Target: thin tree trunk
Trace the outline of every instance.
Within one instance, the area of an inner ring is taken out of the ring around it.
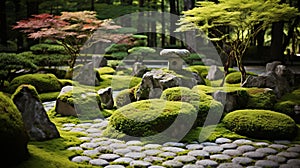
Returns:
[[[91,0],[91,11],[95,11],[95,0]]]
[[[272,33],[271,46],[271,55],[272,59],[269,61],[284,61],[283,52],[283,37],[284,35],[283,30],[284,26],[283,22],[277,22],[272,24],[272,30],[271,35]]]
[[[174,32],[176,28],[176,18],[175,20],[174,16],[171,15],[170,18],[171,16],[170,21],[170,45],[176,45],[176,40]],[[169,0],[170,9],[170,13],[174,15],[176,15],[177,14],[176,9],[176,4],[175,0]]]
[[[165,0],[162,0],[161,3],[162,20],[161,22],[162,26],[161,42],[161,48],[164,48],[165,46],[165,13],[164,15],[165,9]]]

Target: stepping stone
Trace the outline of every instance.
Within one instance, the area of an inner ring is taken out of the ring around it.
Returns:
[[[245,168],[260,168],[262,167],[256,166],[248,166]]]
[[[91,133],[93,134],[88,134],[88,136],[95,138],[103,136],[102,135],[102,133]]]
[[[184,149],[176,147],[163,147],[162,149],[163,151],[177,153],[185,151]]]
[[[286,149],[289,148],[285,145],[279,144],[272,144],[268,146],[268,147],[280,150]]]
[[[146,157],[142,160],[153,163],[154,162],[162,162],[166,159],[160,157],[150,156]]]
[[[293,165],[285,164],[283,164],[278,167],[280,168],[295,168],[295,166]],[[299,168],[297,166],[296,168]]]
[[[157,154],[161,153],[163,152],[161,150],[153,149],[149,149],[151,150],[147,150],[143,151],[143,153],[149,156],[159,155]]]
[[[188,144],[190,145],[186,145],[186,149],[191,150],[199,150],[203,149],[203,145],[199,144]]]
[[[272,148],[271,148],[265,147],[267,148],[260,148],[255,151],[258,152],[264,153],[268,155],[273,154],[277,154],[278,152],[278,151]]]
[[[124,149],[118,149],[113,151],[114,154],[121,155],[123,156],[128,153],[132,152],[130,149],[126,148]]]
[[[126,166],[130,164],[130,162],[134,161],[132,160],[134,159],[130,158],[122,157],[124,158],[119,158],[113,161],[112,163],[120,165],[125,165]]]
[[[242,139],[237,139],[239,140],[234,140],[236,141],[232,142],[238,145],[245,145],[254,143],[250,140]]]
[[[73,123],[72,123],[66,123],[61,126],[66,127],[73,127],[77,125]]]
[[[160,157],[167,158],[173,158],[177,155],[175,153],[171,152],[164,152],[162,154],[161,152],[158,156]]]
[[[256,149],[254,146],[248,145],[244,145],[240,146],[236,149],[242,152],[243,153],[253,151],[257,150]]]
[[[207,146],[203,148],[203,150],[209,152],[211,154],[219,153],[223,151],[223,148],[219,146]]]
[[[113,143],[108,146],[114,149],[119,149],[128,147],[126,144],[122,143]]]
[[[90,159],[92,158],[85,156],[76,156],[72,158],[71,161],[73,162],[80,163],[88,161],[92,160]]]
[[[214,154],[216,155],[211,155],[210,158],[212,160],[223,162],[231,159],[232,158],[228,155],[220,154]]]
[[[173,159],[176,161],[178,161],[184,163],[192,163],[196,161],[197,159],[193,156],[189,156],[185,155],[183,156],[178,156]]]
[[[98,150],[85,150],[84,152],[83,150],[83,155],[88,156],[95,156],[100,153],[99,152]]]
[[[246,166],[251,164],[255,161],[253,159],[246,157],[235,157],[237,158],[233,158],[232,161],[233,163],[243,165],[241,166]]]
[[[184,164],[178,161],[173,160],[169,160],[164,162],[163,161],[162,165],[168,167],[181,168],[183,165]]]
[[[156,144],[148,144],[144,146],[144,149],[158,149],[162,147],[162,145]]]
[[[204,168],[204,167],[200,165],[188,164],[186,165],[185,165],[181,168]]]
[[[163,166],[159,166],[156,165],[148,167],[149,168],[166,168]]]
[[[143,149],[143,147],[139,146],[129,146],[125,149],[128,149],[135,152],[141,152]]]
[[[66,150],[77,151],[82,151],[84,150],[80,147],[70,147]]]
[[[286,150],[289,152],[293,152],[300,153],[300,146],[294,146],[296,147],[291,147]]]
[[[108,161],[112,161],[116,159],[120,158],[120,156],[115,154],[103,154],[99,156],[99,159],[103,159]]]
[[[270,145],[269,143],[263,142],[254,142],[256,143],[252,144],[258,147],[266,147]]]
[[[134,140],[126,142],[126,145],[131,146],[141,146],[144,144],[140,141],[136,140]]]
[[[217,138],[215,141],[215,143],[219,144],[230,143],[233,141],[227,138]]]
[[[121,165],[109,165],[107,166],[103,167],[105,168],[125,168],[125,166]]]
[[[100,141],[96,143],[101,146],[106,146],[112,144],[112,142],[110,141]]]
[[[296,167],[300,167],[300,159],[291,159],[287,161],[287,164],[290,165],[294,165]]]
[[[264,168],[278,168],[279,166],[280,165],[276,162],[269,160],[260,160],[256,162],[255,165],[256,166]]]
[[[132,152],[128,153],[124,156],[127,157],[137,160],[138,159],[142,159],[146,157],[146,154],[139,152]]]
[[[99,159],[93,159],[89,161],[89,163],[95,166],[105,166],[109,165],[109,162],[105,161],[107,160]]]
[[[237,144],[231,143],[226,143],[219,146],[222,147],[224,149],[235,149],[239,146]]]
[[[229,150],[225,150],[221,153],[231,156],[237,156],[242,155],[241,151],[234,149],[227,149]]]
[[[218,144],[211,142],[202,142],[201,145],[206,146],[218,146]]]
[[[176,147],[185,147],[185,144],[184,143],[172,142],[167,142],[163,144],[163,146],[167,146]]]
[[[108,146],[99,146],[101,147],[97,147],[96,150],[97,150],[101,153],[112,153],[113,152],[113,148],[112,148]]]
[[[195,151],[191,151],[187,154],[190,156],[196,157],[197,158],[208,158],[210,156],[208,152],[201,150],[193,150]]]
[[[254,159],[258,159],[256,160],[260,159],[263,159],[266,155],[264,153],[258,152],[247,152],[242,155],[245,157],[251,158]]]
[[[88,127],[92,126],[92,123],[80,123],[82,124],[77,124],[76,127],[84,128],[88,128]]]
[[[103,131],[98,130],[100,129],[92,128],[90,128],[85,131],[88,133],[98,133]]]
[[[282,156],[289,159],[293,159],[299,157],[299,153],[293,152],[288,152],[282,151],[284,152],[281,152],[276,155],[281,156]]]
[[[210,167],[214,168],[218,166],[218,162],[212,160],[206,159],[202,160],[198,160],[196,163],[196,165],[200,165],[204,167]]]
[[[92,140],[94,138],[88,137],[80,137],[79,140],[88,142]]]
[[[151,163],[144,161],[139,160],[135,160],[131,162],[130,161],[130,166],[135,167],[147,167],[151,166]]]
[[[220,164],[217,168],[242,168],[244,167],[238,164],[230,163],[224,163]]]
[[[97,143],[93,143],[87,142],[86,143],[82,143],[80,146],[81,148],[86,149],[93,149],[99,146]]]
[[[71,132],[81,132],[81,133],[85,132],[85,129],[83,128],[74,128],[69,131]]]
[[[285,140],[275,140],[274,143],[279,144],[284,144],[288,145],[291,144],[291,141]]]
[[[268,158],[266,159],[277,162],[278,163],[282,163],[286,162],[287,159],[285,157],[274,155],[270,155],[266,157]]]

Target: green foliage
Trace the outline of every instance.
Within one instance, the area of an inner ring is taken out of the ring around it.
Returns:
[[[47,93],[43,93],[39,94],[39,97],[42,102],[53,101],[55,101],[57,98],[60,92],[49,92]]]
[[[119,60],[123,60],[127,55],[128,57],[128,53],[123,51],[124,52],[115,52],[111,54],[112,59]]]
[[[36,89],[38,93],[53,92],[62,90],[61,89],[61,85],[59,81],[54,74],[27,74],[25,75],[19,76],[13,79],[10,84],[8,88],[8,92],[11,93],[13,93],[17,88],[19,86],[22,84],[28,84],[33,85]]]
[[[28,140],[29,140],[26,132],[24,126],[21,114],[11,99],[5,95],[1,92],[0,93],[0,131],[1,143],[6,144],[2,146],[1,151],[5,152],[5,154],[1,159],[2,165],[7,165],[5,166],[10,167],[21,162],[22,161],[28,158],[29,155],[27,147]]]
[[[222,122],[225,124],[226,128],[239,134],[244,135],[251,138],[264,139],[270,140],[279,139],[291,139],[295,136],[296,130],[296,124],[293,119],[286,115],[277,112],[266,110],[251,110],[245,109],[247,110],[238,110],[230,113],[225,116]]]
[[[105,49],[105,53],[108,54],[120,52],[127,52],[127,50],[128,50],[130,46],[127,44],[113,44],[111,45]]]
[[[197,73],[198,75],[203,77],[204,79],[207,75],[209,70],[209,67],[208,66],[200,65],[195,65],[191,66],[190,65],[187,69],[186,67],[186,70]]]
[[[150,47],[134,47],[130,49],[129,48],[128,53],[137,55],[141,55],[155,53],[156,51],[156,50]]]
[[[30,50],[35,54],[51,54],[55,53],[66,54],[65,48],[63,46],[55,44],[48,44],[40,43],[42,44],[37,44],[30,47]]]
[[[28,89],[33,97],[37,99],[35,100],[41,101],[37,91],[35,87],[29,84],[23,84],[19,86],[18,87],[12,95],[11,98],[13,101],[16,97],[23,96],[23,93],[19,93],[22,92],[23,87],[24,88]]]
[[[276,96],[274,92],[271,90],[260,88],[248,88],[247,91],[249,95],[249,100],[248,98],[247,106],[246,107],[250,109],[261,109],[272,110],[277,100],[276,101]]]
[[[179,114],[184,118],[185,122],[190,122],[194,119],[192,118],[196,113],[195,108],[191,105],[187,103],[181,102],[174,102],[166,101],[158,99],[152,99],[148,100],[145,100],[132,103],[125,106],[115,111],[115,113],[111,116],[109,124],[115,128],[115,129],[120,131],[128,135],[138,137],[143,137],[153,135],[161,132],[168,128],[172,124]],[[176,133],[181,133],[180,128],[176,128]]]
[[[241,82],[241,72],[233,72],[229,74],[228,74],[225,79],[225,82],[231,84],[240,84]],[[251,72],[247,72],[247,76],[251,75],[253,76],[257,76],[257,74]]]

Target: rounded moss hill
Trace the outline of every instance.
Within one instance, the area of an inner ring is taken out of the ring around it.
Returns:
[[[55,92],[60,91],[62,86],[60,82],[56,76],[52,74],[28,74],[20,76],[19,76],[13,79],[10,84],[8,88],[8,92],[13,94],[18,87],[19,86],[23,84],[29,84],[35,87],[38,93]]]
[[[0,136],[1,138],[0,143],[2,144],[1,151],[4,155],[2,155],[0,159],[1,163],[1,165],[13,166],[27,159],[29,156],[27,145],[29,139],[24,127],[21,114],[17,108],[14,104],[12,100],[1,92],[0,93]]]
[[[231,84],[236,84],[241,83],[241,72],[233,72],[231,73],[230,73],[226,76],[225,81],[226,83]],[[247,72],[247,76],[252,75],[252,76],[256,76],[258,75],[252,72]]]
[[[193,124],[196,118],[196,110],[191,104],[183,102],[175,102],[167,101],[159,99],[150,99],[148,100],[144,100],[132,103],[122,107],[114,112],[110,119],[109,127],[113,127],[114,129],[123,133],[130,136],[139,137],[145,137],[158,134],[168,129],[167,133],[171,133],[170,137],[174,137],[181,136],[186,131],[190,130],[189,124]]]
[[[295,135],[297,130],[296,124],[293,119],[286,115],[276,112],[268,110],[251,110],[245,109],[247,110],[238,110],[230,113],[226,115],[222,121],[228,129],[241,135],[244,135],[250,138],[263,139],[271,140],[282,139],[292,139]]]

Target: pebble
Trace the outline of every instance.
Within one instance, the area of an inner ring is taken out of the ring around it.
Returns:
[[[160,154],[158,153],[162,153],[162,151],[161,150],[153,149],[149,149],[151,150],[147,150],[143,151],[143,153],[149,156],[154,156]]]
[[[91,160],[91,158],[86,156],[76,156],[72,158],[71,161],[74,162],[80,163]]]
[[[282,152],[281,152],[276,155],[281,156],[282,156],[289,159],[297,158],[299,155],[299,153],[293,152],[288,152],[284,151]]]
[[[254,160],[250,158],[246,157],[235,157],[237,158],[233,158],[232,161],[233,163],[243,165],[243,166],[250,165]]]
[[[219,144],[230,143],[233,141],[227,138],[217,138],[215,141],[216,144]]]
[[[190,156],[192,156],[197,158],[201,157],[199,158],[208,158],[210,156],[208,152],[201,150],[193,150],[195,151],[191,151],[187,154]]]
[[[220,161],[223,162],[227,160],[230,160],[232,158],[228,155],[220,154],[214,154],[216,155],[211,155],[210,158],[212,160]]]
[[[120,158],[120,156],[115,154],[103,154],[99,156],[99,159],[103,159],[108,161],[112,161],[116,159]]]
[[[274,155],[270,155],[266,157],[268,158],[266,159],[274,161],[278,163],[282,163],[286,162],[287,159],[285,157]]]
[[[191,150],[199,150],[203,149],[203,145],[199,144],[188,144],[190,145],[186,145],[186,149]]]
[[[219,153],[223,151],[223,148],[219,146],[207,146],[203,148],[203,150],[209,152],[211,154]]]
[[[185,165],[181,168],[205,168],[203,166],[199,165],[192,164],[188,164],[186,165]]]
[[[242,168],[244,167],[238,164],[230,163],[224,163],[220,164],[217,168]]]
[[[300,147],[298,146],[294,146],[296,147],[291,147],[286,150],[289,152],[295,152],[300,153]]]
[[[272,148],[271,148],[265,147],[267,148],[260,148],[255,151],[258,152],[264,153],[268,155],[273,154],[277,154],[278,152],[278,151]]]
[[[203,159],[205,160],[198,160],[196,163],[196,165],[200,165],[206,167],[217,167],[218,166],[218,162],[211,160],[207,159]]]
[[[224,149],[235,149],[239,146],[237,144],[231,143],[226,143],[219,146],[222,147]]]
[[[173,160],[169,160],[164,162],[163,161],[162,165],[168,167],[170,167],[179,168],[183,166],[183,163],[182,163],[178,161]]]
[[[276,162],[269,160],[260,160],[256,162],[255,165],[256,166],[264,168],[278,168],[279,166],[280,165]]]
[[[172,158],[176,156],[176,153],[170,152],[164,152],[162,153],[161,153],[157,156],[167,158]]]
[[[240,146],[236,149],[242,152],[240,153],[243,153],[253,151],[257,149],[253,146],[249,145],[244,145]]]
[[[176,161],[179,161],[183,163],[191,163],[196,161],[197,160],[194,156],[190,156],[184,155],[182,156],[177,156],[173,159]]]
[[[139,160],[135,160],[131,162],[130,161],[130,166],[135,167],[147,167],[151,166],[151,163],[149,162]]]
[[[109,165],[109,162],[105,160],[101,159],[93,159],[88,162],[91,164],[97,166],[105,166]]]
[[[263,159],[266,155],[264,153],[258,152],[247,152],[242,155],[245,157],[247,157],[258,160],[259,159]]]
[[[163,147],[162,149],[163,151],[177,153],[185,151],[184,149],[176,147]]]
[[[272,144],[268,147],[276,149],[281,150],[288,148],[286,145],[278,144]]]
[[[128,153],[124,156],[127,157],[134,159],[142,159],[146,157],[146,154],[139,152],[132,152]]]
[[[109,165],[107,166],[103,167],[105,168],[125,168],[125,166],[121,165]]]
[[[123,165],[129,165],[131,161],[132,163],[133,159],[132,158],[128,158],[124,157],[123,158],[119,158],[113,161],[112,163],[121,165],[125,164]]]
[[[239,139],[232,142],[238,145],[245,145],[254,143],[250,140],[243,139]]]

